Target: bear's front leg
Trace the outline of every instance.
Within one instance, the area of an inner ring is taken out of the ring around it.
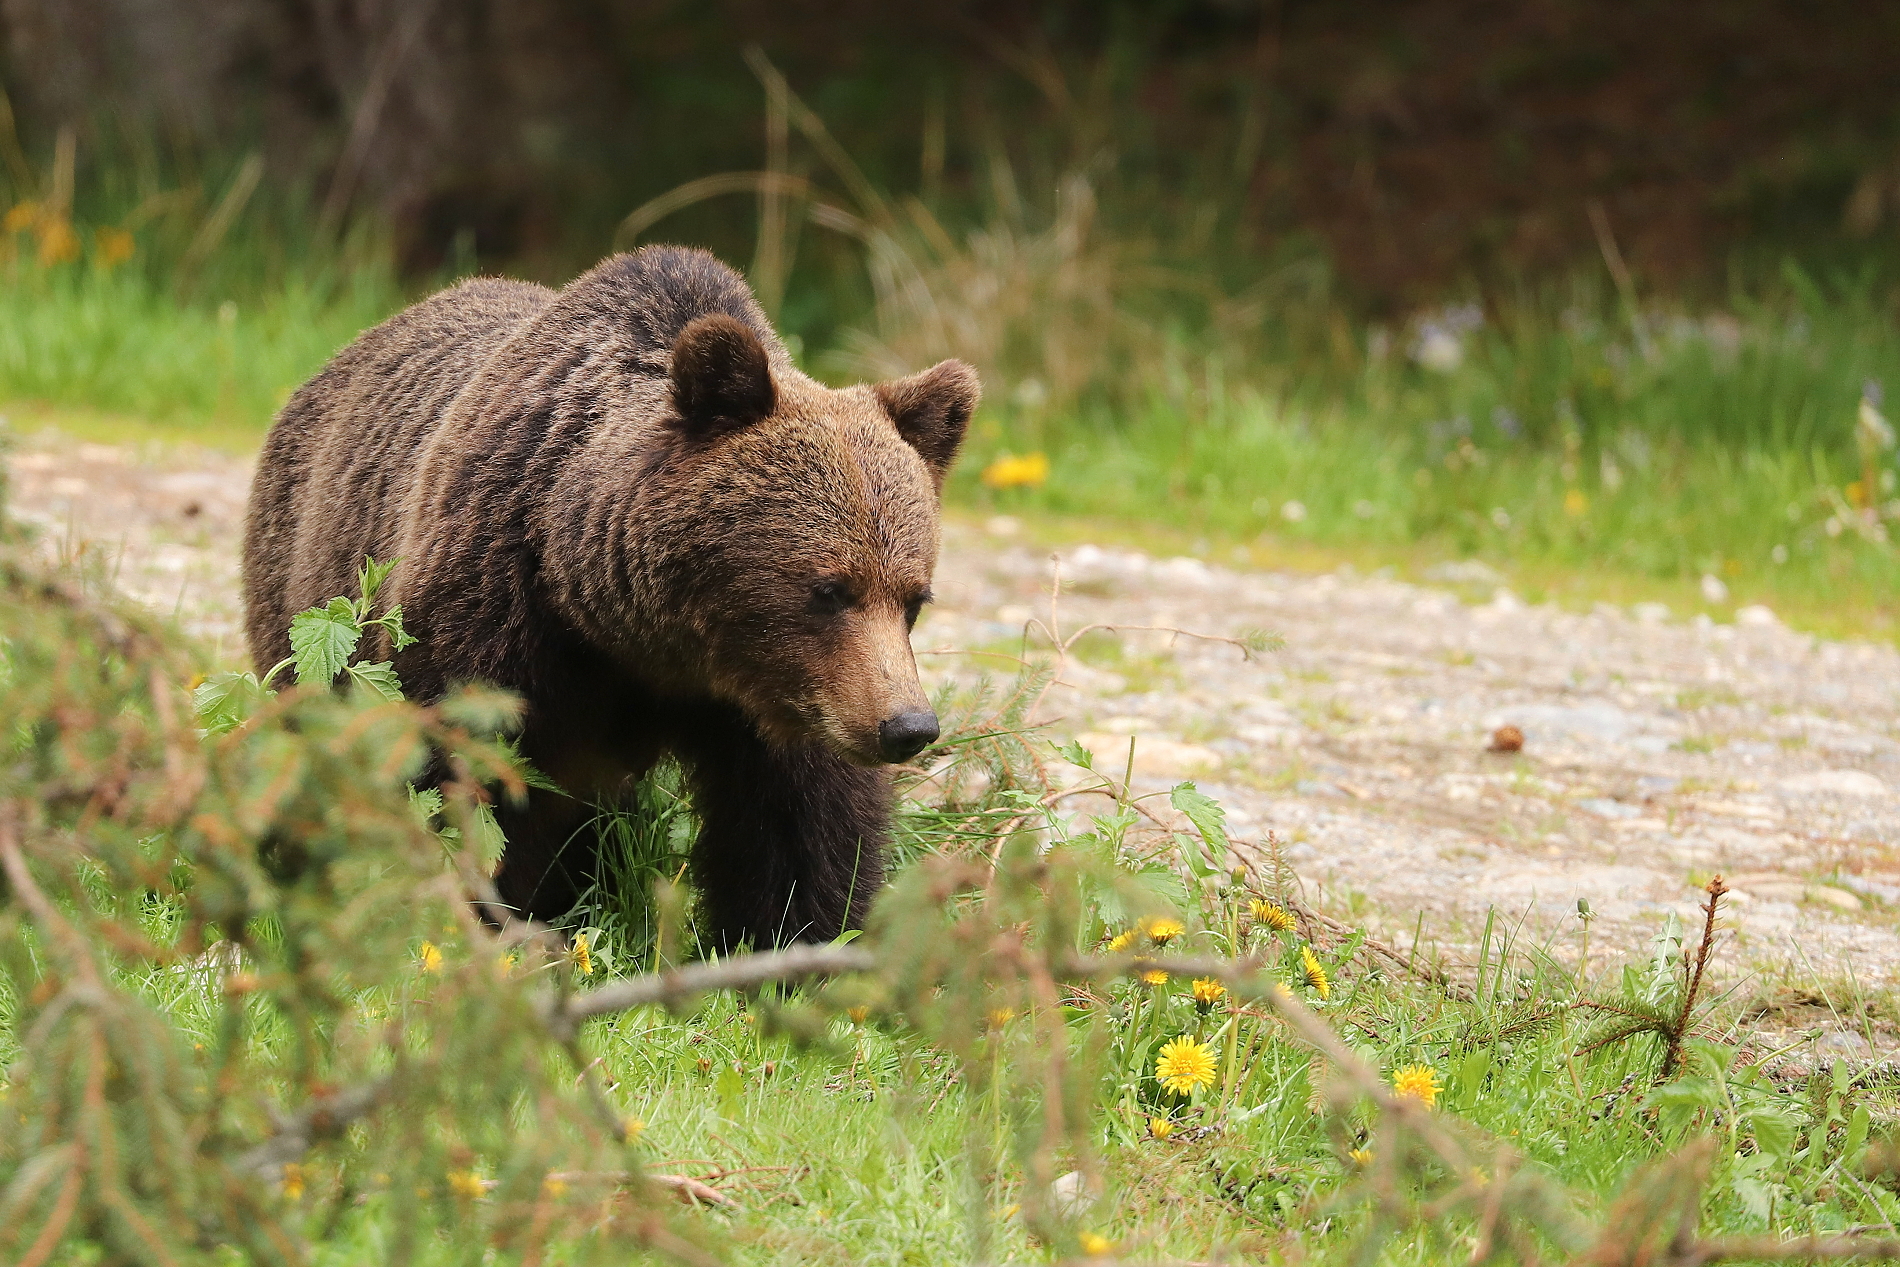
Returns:
[[[679,753],[690,769],[702,828],[693,855],[693,868],[715,947],[727,952],[746,942],[760,948],[797,941],[824,942],[861,925],[881,884],[892,794],[888,772],[851,765],[816,743],[787,748],[766,744],[745,720],[733,715],[693,729]]]
[[[562,793],[532,787],[523,805],[497,804],[494,813],[507,841],[494,881],[502,902],[517,915],[551,923],[566,915],[594,881],[598,857],[598,837],[589,824],[596,811],[590,805]]]

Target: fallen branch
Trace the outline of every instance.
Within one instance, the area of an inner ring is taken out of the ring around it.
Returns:
[[[1740,1261],[1793,1261],[1867,1259],[1900,1260],[1900,1237],[1884,1235],[1836,1234],[1783,1239],[1770,1236],[1727,1238],[1694,1242],[1669,1262],[1685,1267],[1699,1267],[1703,1264]]]
[[[544,1020],[557,1037],[574,1031],[584,1020],[656,1003],[675,1004],[709,992],[819,975],[875,970],[877,963],[869,951],[852,946],[801,945],[639,976],[576,994],[548,999],[544,1006]]]
[[[395,1079],[386,1076],[369,1083],[313,1098],[280,1123],[271,1137],[236,1157],[234,1167],[269,1182],[281,1177],[285,1166],[296,1162],[316,1143],[340,1136],[352,1123],[377,1109],[395,1093]]]

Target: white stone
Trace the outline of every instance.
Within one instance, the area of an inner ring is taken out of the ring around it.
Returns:
[[[1865,797],[1887,797],[1891,791],[1880,778],[1870,773],[1856,770],[1827,770],[1788,777],[1779,781],[1778,786],[1784,792],[1796,794],[1812,794],[1816,793]]]

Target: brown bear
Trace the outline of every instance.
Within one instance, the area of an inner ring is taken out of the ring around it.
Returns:
[[[907,760],[938,739],[938,722],[919,683],[908,634],[928,596],[938,545],[939,492],[980,394],[976,373],[958,360],[879,385],[829,389],[797,370],[742,278],[701,250],[655,246],[609,259],[559,291],[510,280],[471,280],[435,295],[361,336],[289,400],[267,438],[251,495],[243,556],[249,650],[260,671],[286,655],[293,613],[352,589],[364,556],[397,561],[386,593],[419,641],[396,657],[409,694],[431,700],[460,682],[494,683],[523,697],[522,753],[562,789],[496,809],[507,840],[495,885],[520,914],[557,920],[592,882],[597,844],[586,831],[594,803],[611,800],[666,753],[682,762],[702,825],[692,864],[715,945],[826,939],[858,926],[881,883],[892,791],[886,764]]]

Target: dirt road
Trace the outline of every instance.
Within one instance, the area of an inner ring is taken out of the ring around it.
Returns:
[[[1450,565],[1430,587],[1367,576],[1236,572],[1190,558],[1160,559],[1084,545],[1062,549],[1061,625],[1154,625],[1232,636],[1257,627],[1283,635],[1286,648],[1249,663],[1232,646],[1151,632],[1097,633],[1084,640],[1043,710],[1053,733],[1073,734],[1118,770],[1134,735],[1136,785],[1151,790],[1189,776],[1228,806],[1238,835],[1254,843],[1273,830],[1309,892],[1395,941],[1467,945],[1491,909],[1570,955],[1578,947],[1578,898],[1593,905],[1595,954],[1641,954],[1671,912],[1693,921],[1699,884],[1718,871],[1736,888],[1730,912],[1740,960],[1798,981],[1900,984],[1900,654],[1891,648],[1828,642],[1789,630],[1765,609],[1744,609],[1733,624],[1681,620],[1652,605],[1579,614],[1520,603],[1478,564]],[[14,513],[39,525],[50,548],[99,559],[123,589],[239,656],[236,555],[249,464],[213,453],[85,446],[48,436],[23,440],[10,455]],[[1053,561],[1007,520],[950,525],[934,605],[916,635],[922,651],[1015,646],[1028,619],[1047,618]],[[1511,724],[1524,735],[1520,753],[1488,751],[1494,731]],[[970,672],[965,657],[925,655],[928,673]]]

